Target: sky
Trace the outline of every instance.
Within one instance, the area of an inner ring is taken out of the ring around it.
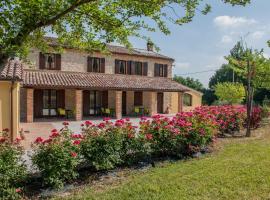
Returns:
[[[220,0],[209,0],[212,6],[212,11],[207,15],[197,14],[191,23],[182,26],[178,26],[168,22],[171,34],[167,36],[160,32],[148,33],[147,34],[160,49],[159,53],[169,56],[175,59],[175,62],[173,68],[173,73],[187,77],[187,76],[192,77],[201,81],[206,88],[208,85],[209,79],[222,64],[227,62],[224,58],[230,51],[239,39],[243,38],[249,47],[260,49],[264,49],[265,56],[270,56],[270,49],[267,45],[267,41],[270,40],[270,14],[269,10],[270,6],[270,0],[251,0],[251,4],[245,7],[226,5]],[[133,47],[142,48],[146,48],[145,41],[133,38],[131,40]],[[197,73],[195,72],[210,71],[203,73]]]

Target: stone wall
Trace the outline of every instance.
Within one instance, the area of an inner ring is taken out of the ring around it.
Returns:
[[[144,62],[148,62],[148,76],[153,77],[154,75],[154,65],[155,63],[166,64],[168,65],[168,78],[172,78],[172,61],[156,58],[147,57],[143,56],[139,56],[119,54],[113,54],[103,55],[99,53],[88,54],[88,53],[82,51],[70,49],[66,49],[61,55],[61,65],[62,71],[67,71],[86,72],[87,70],[87,58],[88,56],[99,57],[105,57],[105,73],[112,74],[114,74],[115,70],[115,59],[125,60],[127,61],[131,60]],[[39,65],[39,50],[36,49],[32,49],[29,54],[28,59],[30,61],[28,65],[25,65],[26,68],[37,69],[38,69]]]

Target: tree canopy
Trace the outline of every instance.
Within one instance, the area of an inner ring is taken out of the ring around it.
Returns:
[[[6,60],[8,57],[16,55],[21,56],[26,55],[29,47],[37,47],[44,50],[47,47],[43,37],[46,33],[50,32],[56,36],[60,44],[67,43],[72,46],[88,50],[101,50],[105,48],[105,43],[112,42],[116,42],[130,47],[129,38],[131,36],[140,37],[144,39],[149,39],[145,35],[141,35],[142,30],[151,31],[159,30],[165,34],[171,33],[166,23],[168,21],[178,25],[182,25],[191,21],[197,12],[207,14],[211,9],[211,5],[207,4],[205,0],[106,0],[26,0],[8,0],[0,2],[0,61]],[[250,0],[219,0],[224,3],[234,5],[240,5],[244,6],[250,2]],[[155,25],[151,26],[149,21],[153,21]]]
[[[222,101],[223,101],[229,104],[239,104],[244,100],[245,96],[245,91],[244,87],[242,83],[237,83],[225,82],[223,83],[218,83],[215,87],[215,94],[221,102]]]
[[[175,75],[173,79],[179,83],[191,88],[202,92],[204,89],[203,84],[197,79],[196,79],[189,77],[183,78],[185,77]]]

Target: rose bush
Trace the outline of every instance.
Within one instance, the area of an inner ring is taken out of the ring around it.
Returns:
[[[97,170],[102,170],[111,169],[118,165],[123,164],[130,164],[135,162],[143,158],[147,154],[146,147],[144,143],[142,138],[136,134],[135,127],[130,123],[128,119],[124,119],[118,120],[114,123],[107,119],[106,119],[101,124],[95,125],[88,121],[83,125],[82,134],[84,138],[81,144],[81,151],[83,156],[89,164]]]
[[[196,115],[190,112],[179,113],[171,119],[157,115],[153,116],[151,120],[142,120],[140,128],[140,133],[145,135],[145,138],[151,142],[151,146],[154,156],[158,157],[163,156],[173,156],[180,157],[192,154],[199,151],[213,141],[216,131],[216,126],[211,119],[204,116]]]
[[[64,183],[68,181],[72,180],[77,177],[78,174],[76,169],[80,161],[79,153],[80,143],[82,138],[80,134],[72,134],[68,127],[68,122],[63,122],[64,128],[59,131],[55,129],[51,131],[51,134],[49,138],[44,140],[43,138],[39,137],[34,141],[33,147],[34,153],[32,157],[33,164],[38,168],[41,174],[44,184],[55,188],[59,188],[63,187]]]
[[[22,159],[22,153],[23,153],[22,149],[19,144],[20,139],[18,138],[12,143],[11,144],[10,139],[8,136],[8,129],[6,129],[1,132],[0,133],[0,199],[21,199],[21,195],[23,184],[25,180],[27,173],[25,165]]]

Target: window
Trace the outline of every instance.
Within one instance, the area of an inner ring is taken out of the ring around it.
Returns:
[[[183,97],[183,102],[184,106],[192,106],[192,95],[185,93]]]
[[[134,106],[142,106],[143,104],[143,93],[141,92],[134,92]]]
[[[117,74],[121,74],[138,75],[142,75],[147,76],[148,70],[148,63],[146,62],[131,61],[119,60],[115,60],[115,73]]]
[[[104,73],[105,73],[105,58],[104,58],[88,57],[88,64],[87,62],[88,67],[87,67],[88,72]]]
[[[40,69],[55,70],[60,70],[61,68],[61,56],[60,54],[46,53],[45,54],[41,53],[40,52],[39,63],[39,67]]]
[[[142,62],[135,62],[135,74],[138,75],[142,75],[142,65],[143,67]]]
[[[168,65],[164,64],[159,64],[155,63],[154,76],[157,77],[167,77],[168,75]]]

